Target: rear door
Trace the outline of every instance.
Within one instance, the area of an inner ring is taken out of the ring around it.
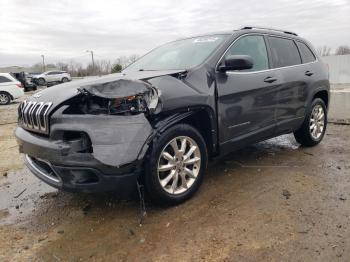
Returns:
[[[253,68],[248,70],[217,72],[218,112],[220,141],[223,151],[228,150],[237,144],[242,144],[265,138],[272,135],[274,130],[275,121],[274,117],[278,91],[280,82],[278,73],[270,69],[269,58],[264,35],[245,35],[236,40],[227,51],[219,63],[222,63],[225,57],[231,55],[248,55],[252,57],[254,64]]]
[[[276,108],[276,112],[277,132],[290,132],[297,128],[303,120],[305,113],[305,103],[307,96],[306,94],[307,90],[307,83],[304,77],[304,70],[301,65],[301,58],[295,40],[279,36],[269,36],[269,45],[273,67],[280,76],[280,86],[278,96],[278,102]]]
[[[59,81],[60,79],[61,73],[57,71],[53,72],[51,73],[53,73],[52,76],[52,81]]]
[[[50,82],[53,81],[53,74],[52,73],[54,72],[49,72],[45,74],[45,78],[46,82]]]
[[[296,41],[301,57],[302,61],[302,65],[300,66],[302,75],[303,78],[306,83],[307,87],[306,91],[307,93],[306,97],[310,98],[311,94],[315,89],[316,88],[318,88],[322,86],[319,81],[322,79],[323,81],[322,75],[318,69],[315,62],[317,61],[315,54],[311,50],[308,45],[303,42],[299,41]],[[305,111],[307,108],[307,103],[308,101],[306,99],[305,104]]]

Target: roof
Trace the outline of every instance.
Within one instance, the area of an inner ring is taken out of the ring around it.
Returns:
[[[285,36],[297,39],[303,40],[303,39],[299,37],[296,33],[289,30],[280,29],[264,27],[254,26],[243,26],[238,29],[221,31],[212,32],[208,33],[204,33],[196,35],[192,35],[187,37],[183,37],[176,40],[174,41],[185,39],[197,37],[201,37],[213,35],[218,35],[222,34],[231,35],[242,32],[249,33],[257,33],[272,34],[281,36]]]

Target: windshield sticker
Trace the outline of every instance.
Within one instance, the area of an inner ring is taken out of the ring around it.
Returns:
[[[192,42],[197,43],[210,42],[214,42],[218,40],[220,38],[216,37],[204,37],[202,38],[198,38],[194,39],[194,41]]]

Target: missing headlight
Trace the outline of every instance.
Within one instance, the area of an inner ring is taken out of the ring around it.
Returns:
[[[153,112],[156,108],[158,104],[158,96],[159,98],[158,90],[148,83],[144,81],[134,80],[129,80],[121,79],[123,80],[115,81],[110,83],[98,84],[83,87],[78,89],[80,94],[68,102],[68,108],[62,113],[69,114],[93,114],[97,115],[101,114],[116,115],[130,115],[149,112]]]

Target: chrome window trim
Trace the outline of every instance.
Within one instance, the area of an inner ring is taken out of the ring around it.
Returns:
[[[251,35],[268,36],[278,37],[283,38],[294,41],[298,41],[307,45],[313,53],[315,55],[316,59],[315,61],[307,63],[303,63],[295,65],[288,66],[275,68],[271,68],[263,70],[248,72],[230,71],[226,71],[226,74],[252,74],[261,73],[278,70],[286,68],[291,68],[295,67],[302,66],[319,62],[318,58],[314,53],[312,49],[304,42],[290,37],[275,35],[276,34],[260,33],[248,33],[240,36],[233,41],[225,51],[216,64],[215,68],[215,72],[219,73],[218,66],[221,61],[233,44],[241,38],[247,36]],[[298,50],[300,49],[297,46]]]

